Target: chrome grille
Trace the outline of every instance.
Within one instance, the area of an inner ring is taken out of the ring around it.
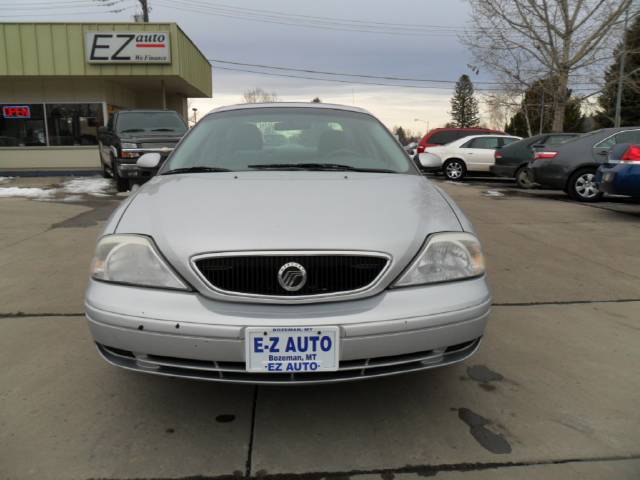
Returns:
[[[389,258],[381,254],[331,253],[287,253],[269,254],[219,254],[197,258],[193,265],[212,288],[225,294],[270,297],[282,297],[286,298],[307,297],[358,292],[366,289],[374,284],[388,266]],[[306,280],[303,287],[296,291],[287,291],[280,283],[278,277],[280,269],[291,262],[301,265],[306,270]]]

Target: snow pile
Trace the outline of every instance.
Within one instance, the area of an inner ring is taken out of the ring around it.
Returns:
[[[0,183],[5,183],[13,179],[15,177],[0,177]]]
[[[72,179],[64,182],[62,190],[66,193],[78,195],[79,194],[86,194],[94,196],[103,197],[108,196],[108,191],[112,189],[113,185],[109,179],[99,178],[80,178],[76,179]]]
[[[13,187],[7,187],[3,188],[0,188],[0,198],[19,197],[23,198],[38,199],[49,199],[53,197],[56,193],[56,189],[29,188]]]
[[[489,197],[502,197],[506,196],[502,193],[496,190],[488,190],[484,192],[483,191],[483,195]]]

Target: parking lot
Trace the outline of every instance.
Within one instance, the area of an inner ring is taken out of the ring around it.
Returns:
[[[95,242],[105,220],[121,199],[113,190],[64,189],[60,177],[7,180],[1,187],[30,187],[56,191],[33,198],[0,198],[0,365],[0,478],[23,479],[243,478],[317,479],[437,477],[445,479],[640,478],[640,255],[640,202],[621,199],[588,205],[569,202],[561,192],[519,191],[509,183],[483,178],[457,184],[436,180],[471,218],[484,245],[494,298],[493,314],[481,350],[465,363],[421,373],[361,382],[320,386],[258,387],[195,382],[136,374],[110,367],[98,356],[83,317],[83,293]]]

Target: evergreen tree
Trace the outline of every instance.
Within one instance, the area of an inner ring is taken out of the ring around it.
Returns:
[[[315,97],[312,101],[312,103],[322,103],[321,99],[319,97]]]
[[[469,76],[465,74],[460,77],[456,84],[454,94],[451,100],[451,114],[452,122],[456,127],[461,128],[476,127],[479,123],[479,113],[478,102],[474,95],[474,88]]]
[[[525,108],[528,117],[532,135],[540,133],[541,114],[543,115],[542,122],[542,133],[547,133],[552,131],[554,113],[553,108],[553,91],[557,90],[557,83],[548,79],[536,82],[527,90],[521,108],[510,120],[506,128],[506,132],[513,135],[527,137],[529,133],[525,113]],[[566,104],[563,129],[566,132],[581,132],[583,117],[579,101],[571,96],[571,91],[567,90],[567,96],[568,100]]]
[[[621,126],[634,126],[640,124],[640,17],[636,17],[626,32],[626,47],[625,80],[623,86],[621,116]],[[610,127],[614,125],[616,103],[622,44],[619,44],[614,52],[615,62],[605,71],[605,87],[599,101],[600,110],[596,118],[598,124],[602,127]]]
[[[397,136],[398,140],[402,145],[406,145],[408,143],[407,136],[407,135],[403,127],[399,126],[398,126],[393,129],[393,133]]]

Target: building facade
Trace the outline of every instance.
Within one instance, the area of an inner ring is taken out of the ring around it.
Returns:
[[[106,124],[111,114],[121,109],[146,108],[176,110],[187,120],[187,99],[212,97],[212,72],[210,62],[175,23],[0,23],[0,171],[97,169],[99,165],[97,141],[97,128]]]

